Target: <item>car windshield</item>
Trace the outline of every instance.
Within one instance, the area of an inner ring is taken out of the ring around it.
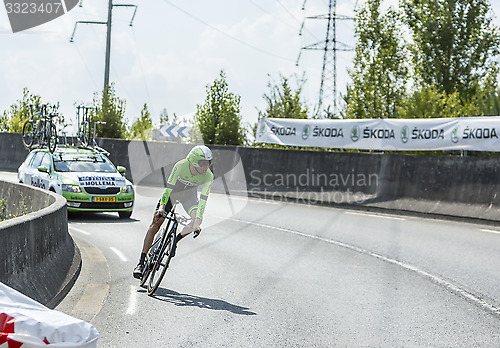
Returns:
[[[115,173],[116,171],[112,164],[106,158],[101,155],[97,154],[58,154],[54,156],[54,165],[55,171],[60,172],[94,172]]]

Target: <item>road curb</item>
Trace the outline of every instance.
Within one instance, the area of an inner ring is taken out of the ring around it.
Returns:
[[[75,283],[79,276],[81,271],[82,265],[82,261],[81,252],[74,240],[73,239],[73,244],[75,249],[71,266],[65,279],[60,290],[56,294],[53,299],[48,302],[46,306],[53,309],[60,303],[69,292]]]

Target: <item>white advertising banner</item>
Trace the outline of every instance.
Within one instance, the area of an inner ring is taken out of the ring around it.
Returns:
[[[378,150],[410,151],[423,150],[460,150],[483,151],[500,151],[500,116],[493,117],[474,117],[427,119],[402,119],[324,120],[265,118],[259,121],[257,129],[256,142],[294,146]]]

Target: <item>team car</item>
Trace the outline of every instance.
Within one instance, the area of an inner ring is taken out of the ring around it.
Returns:
[[[52,155],[47,149],[36,149],[30,152],[25,160],[18,169],[18,182],[53,191],[63,196],[67,201],[67,208],[69,212],[83,211],[90,212],[118,212],[120,218],[128,218],[132,215],[135,195],[132,184],[123,175],[127,169],[121,166],[116,167],[103,153],[91,148],[65,147],[58,147]]]

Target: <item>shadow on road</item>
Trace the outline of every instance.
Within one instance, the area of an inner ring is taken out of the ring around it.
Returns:
[[[250,309],[248,308],[232,304],[222,300],[208,298],[192,295],[179,293],[168,289],[158,288],[153,297],[160,300],[179,306],[187,306],[196,307],[213,310],[221,310],[228,311],[235,314],[242,315],[256,315],[256,313],[248,310]]]
[[[125,223],[136,222],[141,221],[133,217],[129,218],[119,218],[118,213],[98,212],[68,212],[68,222],[89,223],[114,223],[112,224],[121,223]]]

